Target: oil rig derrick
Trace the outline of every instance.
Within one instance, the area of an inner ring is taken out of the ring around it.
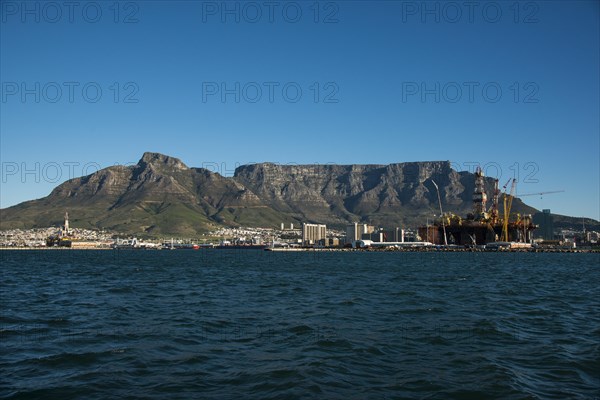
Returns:
[[[487,209],[486,179],[481,168],[479,166],[475,172],[475,185],[472,197],[472,211],[464,218],[451,213],[444,214],[436,224],[419,228],[419,236],[431,238],[434,244],[443,244],[442,231],[444,227],[448,234],[448,243],[463,245],[483,245],[501,240],[505,242],[519,242],[530,243],[532,239],[532,231],[537,227],[532,222],[531,215],[518,215],[511,222],[511,211],[513,200],[515,196],[516,180],[511,178],[504,187],[504,193],[500,191],[498,179],[494,179],[491,207]],[[502,193],[503,208],[502,215],[500,215],[500,203]],[[510,194],[507,188],[511,183]]]
[[[473,214],[475,220],[485,220],[489,218],[486,212],[487,195],[485,189],[485,185],[484,176],[482,171],[480,167],[478,166],[475,173],[475,188],[472,199],[473,199]]]

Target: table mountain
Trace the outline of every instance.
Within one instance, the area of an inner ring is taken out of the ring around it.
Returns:
[[[69,212],[72,227],[101,228],[127,233],[193,235],[222,226],[250,226],[277,227],[281,223],[320,222],[339,228],[350,222],[365,222],[384,227],[403,226],[416,226],[439,212],[437,194],[431,180],[439,184],[444,211],[450,211],[463,215],[471,210],[471,198],[474,187],[474,174],[452,170],[449,162],[414,162],[383,165],[280,165],[269,163],[247,165],[237,168],[233,177],[227,178],[203,168],[189,168],[179,159],[155,153],[145,153],[135,166],[115,166],[106,168],[88,176],[72,179],[58,186],[45,198],[26,202],[1,210],[0,229],[41,227],[60,225],[65,211]],[[537,211],[516,199],[512,207],[515,212],[532,213]],[[486,184],[490,193],[494,181],[488,177]]]

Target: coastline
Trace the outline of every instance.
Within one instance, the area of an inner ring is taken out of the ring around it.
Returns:
[[[393,253],[405,252],[412,253],[437,253],[441,252],[448,253],[530,253],[577,253],[581,254],[588,253],[593,253],[600,254],[600,249],[497,249],[488,249],[454,248],[450,249],[436,248],[404,248],[400,249],[382,248],[283,248],[267,248],[263,249],[253,249],[256,251],[263,251],[281,253],[300,253],[305,252],[309,253],[320,252],[366,252],[370,253],[374,252]],[[77,251],[81,250],[86,251],[106,251],[110,250],[117,251],[160,251],[156,249],[117,249],[102,247],[83,247],[79,248],[59,247],[0,247],[0,251]],[[210,249],[202,248],[194,251],[209,251],[214,250],[218,251],[225,250],[241,250],[239,249]]]

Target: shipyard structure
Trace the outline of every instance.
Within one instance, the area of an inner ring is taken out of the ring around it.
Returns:
[[[510,214],[517,180],[509,180],[503,187],[503,193],[499,188],[498,178],[494,182],[491,207],[487,208],[487,194],[485,190],[485,178],[482,171],[479,167],[475,173],[475,187],[473,195],[473,210],[464,218],[452,213],[443,213],[441,217],[431,225],[419,227],[418,232],[422,240],[441,245],[450,244],[468,246],[499,244],[511,244],[511,247],[526,247],[532,243],[532,232],[537,226],[533,224],[531,215]],[[502,200],[502,214],[500,214],[500,200]],[[510,183],[510,193],[508,188]]]

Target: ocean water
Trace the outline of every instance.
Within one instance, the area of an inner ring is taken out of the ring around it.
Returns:
[[[321,399],[495,399],[600,399],[600,254],[456,253],[275,253],[253,250],[147,251],[56,251],[0,251],[0,397],[22,399],[46,398],[63,399],[143,398],[272,399],[316,398]]]

